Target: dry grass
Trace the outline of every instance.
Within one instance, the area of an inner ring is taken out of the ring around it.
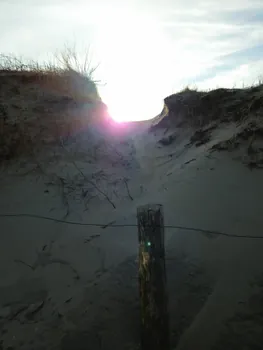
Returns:
[[[81,65],[76,53],[73,49],[66,48],[63,52],[55,56],[54,63],[40,64],[34,61],[8,55],[0,54],[0,163],[29,154],[33,151],[37,152],[42,149],[44,145],[59,141],[63,137],[70,135],[76,131],[103,116],[105,109],[97,90],[97,85],[93,78],[94,68],[90,67],[87,57]]]
[[[99,133],[103,128],[107,110],[101,99],[97,90],[97,84],[93,76],[94,70],[87,59],[81,65],[75,52],[71,49],[67,49],[60,54],[56,56],[54,63],[41,65],[33,61],[26,61],[15,56],[0,55],[0,166],[4,173],[24,177],[29,174],[33,177],[42,179],[46,185],[59,190],[66,218],[72,211],[72,203],[81,210],[88,210],[92,200],[102,199],[107,200],[110,206],[115,208],[110,186],[114,188],[115,182],[120,180],[110,173],[103,177],[97,173],[97,163],[125,166],[125,160],[115,147],[113,140],[108,135]],[[93,123],[100,124],[96,131],[92,130]]]
[[[250,117],[257,115],[260,117],[262,116],[263,102],[263,85],[260,80],[258,83],[250,87],[246,87],[242,89],[232,89],[220,88],[208,91],[199,91],[194,88],[192,89],[188,87],[177,93],[167,97],[164,101],[167,112],[163,115],[161,114],[159,119],[154,127],[169,127],[170,125],[181,126],[189,125],[195,127],[201,127],[211,122],[218,121],[242,121]]]

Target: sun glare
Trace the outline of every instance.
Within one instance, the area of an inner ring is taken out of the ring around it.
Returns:
[[[146,16],[126,7],[117,12],[110,9],[104,10],[105,16],[98,19],[96,38],[96,50],[101,59],[101,63],[99,69],[99,73],[106,85],[99,88],[102,99],[107,104],[109,112],[112,118],[117,121],[145,120],[153,118],[160,113],[163,107],[163,100],[171,91],[170,81],[171,63],[167,58],[169,49],[167,41],[156,21],[152,18]]]
[[[125,104],[118,104],[118,101],[111,103],[111,99],[105,102],[107,104],[109,113],[114,120],[118,122],[129,121],[144,120],[151,119],[161,112],[163,105],[163,100],[161,99],[156,100],[150,106],[146,104],[141,103],[135,99],[131,98],[128,102],[128,99]]]

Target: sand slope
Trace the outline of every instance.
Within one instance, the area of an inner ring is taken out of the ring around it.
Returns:
[[[2,347],[18,349],[122,349],[135,348],[139,341],[139,305],[137,289],[137,247],[136,206],[152,202],[163,203],[166,224],[213,230],[233,235],[263,236],[262,198],[263,192],[261,169],[251,169],[245,163],[243,146],[230,151],[211,151],[211,147],[232,137],[244,127],[229,123],[213,128],[211,139],[198,147],[193,143],[189,145],[191,130],[180,131],[177,140],[165,147],[158,142],[163,136],[160,130],[155,135],[148,133],[135,137],[136,153],[127,169],[121,164],[113,166],[105,163],[91,164],[84,161],[74,160],[85,174],[94,173],[97,168],[108,174],[99,187],[107,191],[116,208],[100,193],[93,191],[94,196],[85,212],[79,192],[68,198],[68,205],[61,196],[61,187],[48,185],[47,175],[33,173],[19,177],[3,171],[1,175],[0,214],[30,214],[75,221],[81,223],[97,223],[102,225],[112,222],[119,224],[134,224],[134,227],[107,228],[72,225],[31,217],[1,217],[0,319]],[[172,345],[179,349],[239,349],[245,346],[250,349],[260,349],[262,342],[262,313],[263,239],[235,238],[180,229],[166,229],[168,283],[171,318]],[[65,162],[60,161],[55,165],[45,168],[46,173],[67,174],[77,183],[82,180],[75,178],[77,172],[69,160],[68,170],[61,170]],[[129,151],[121,144],[119,150],[127,159]],[[124,181],[116,181],[128,177],[129,195]]]
[[[136,207],[149,203],[163,203],[166,225],[178,227],[166,229],[166,250],[172,347],[181,350],[262,349],[263,228],[262,203],[263,194],[262,177],[263,132],[261,118],[255,114],[243,119],[227,118],[218,122],[216,105],[211,103],[211,120],[199,128],[185,123],[179,117],[178,100],[181,114],[183,107],[189,109],[183,95],[178,94],[176,102],[173,97],[166,100],[178,110],[178,115],[173,113],[170,105],[169,115],[157,117],[154,128],[148,123],[126,125],[123,130],[106,128],[102,124],[85,127],[86,106],[75,111],[80,123],[73,137],[62,137],[59,143],[47,145],[37,153],[1,166],[0,181],[0,330],[0,348],[28,350],[137,349],[140,340],[137,271],[138,240],[137,236]],[[235,98],[240,91],[219,91],[221,100],[225,101],[221,112],[228,113],[235,107],[245,110],[243,100]],[[193,111],[204,113],[213,92],[193,98]],[[253,96],[245,95],[252,111],[258,104],[258,90],[253,91]],[[174,115],[179,119],[174,123]]]

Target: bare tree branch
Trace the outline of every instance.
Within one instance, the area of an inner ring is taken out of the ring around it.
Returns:
[[[74,166],[82,176],[85,180],[86,181],[90,184],[101,194],[105,197],[108,202],[112,205],[115,210],[116,208],[116,207],[112,200],[110,199],[108,195],[99,188],[95,182],[87,178],[87,177],[74,161],[73,160],[71,161]],[[63,144],[62,145],[63,149],[68,153],[68,152],[65,148]]]

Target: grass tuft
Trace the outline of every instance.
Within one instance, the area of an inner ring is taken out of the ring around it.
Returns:
[[[74,49],[66,47],[63,51],[55,55],[53,62],[40,63],[33,60],[29,60],[12,55],[0,54],[0,162],[2,162],[26,155],[33,150],[38,152],[48,143],[54,143],[61,139],[74,133],[103,117],[105,113],[105,106],[102,102],[97,89],[97,83],[94,79],[94,73],[97,67],[91,67],[88,54],[81,61]]]
[[[200,91],[195,88],[192,89],[187,86],[186,88],[177,93],[171,95],[165,98],[164,102],[166,113],[158,121],[158,126],[168,127],[170,124],[179,126],[189,125],[195,127],[200,127],[215,121],[229,122],[227,121],[236,122],[243,121],[251,117],[257,117],[262,118],[263,106],[263,85],[260,79],[258,83],[248,87],[240,88],[234,88],[230,89],[226,88],[219,88],[207,91]]]

